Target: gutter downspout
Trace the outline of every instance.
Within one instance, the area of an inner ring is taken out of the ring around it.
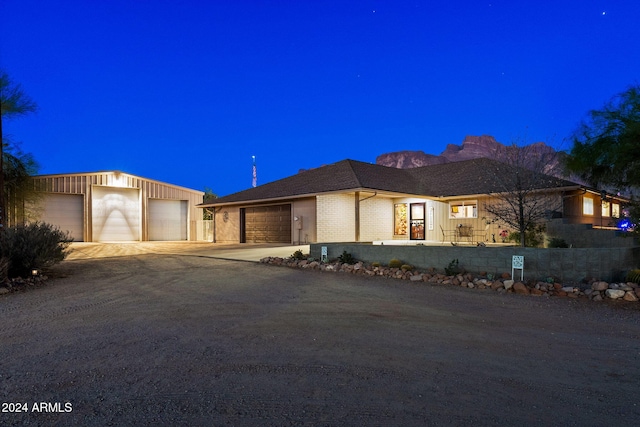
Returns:
[[[360,192],[356,190],[355,195],[355,241],[358,242],[360,241],[360,202],[364,201],[377,196],[377,191],[372,195],[363,199],[360,199]]]

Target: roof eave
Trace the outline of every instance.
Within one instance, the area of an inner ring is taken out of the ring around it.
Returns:
[[[283,201],[315,197],[321,195],[325,195],[341,193],[353,193],[357,192],[370,193],[396,198],[409,197],[414,197],[428,199],[436,199],[436,197],[419,194],[396,192],[370,188],[361,187],[357,188],[345,189],[322,192],[308,193],[296,195],[276,197],[260,199],[250,199],[237,201],[223,202],[215,202],[199,204],[195,207],[201,208],[205,208],[225,206],[252,205],[259,204],[285,202]]]

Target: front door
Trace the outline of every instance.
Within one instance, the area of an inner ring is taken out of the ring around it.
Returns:
[[[425,203],[410,203],[410,240],[425,240]]]

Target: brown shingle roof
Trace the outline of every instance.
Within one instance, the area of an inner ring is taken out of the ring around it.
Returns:
[[[482,194],[505,191],[505,180],[495,177],[508,177],[514,174],[508,172],[514,169],[502,163],[489,159],[476,159],[410,169],[401,169],[356,161],[347,159],[333,164],[301,172],[295,175],[216,199],[202,206],[210,206],[241,202],[273,200],[303,196],[312,194],[348,190],[372,190],[431,197]],[[548,176],[538,188],[576,187],[578,184]]]
[[[528,189],[536,189],[578,187],[578,184],[551,176],[542,174],[537,174],[528,170],[512,166],[487,158],[479,158],[469,160],[421,167],[410,170],[422,184],[426,195],[450,197],[454,196],[498,193],[513,190],[516,186],[516,180],[519,176]]]
[[[415,187],[415,178],[405,170],[361,162],[347,159],[336,163],[309,170],[275,181],[216,199],[207,205],[216,205],[248,201],[268,200],[345,190],[365,189],[389,191],[403,193]]]

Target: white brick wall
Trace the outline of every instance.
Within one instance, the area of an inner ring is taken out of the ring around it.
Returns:
[[[384,198],[377,196],[360,202],[360,241],[389,240],[393,239],[393,217],[394,213],[393,200],[388,198]],[[365,197],[366,193],[361,193],[361,199]]]
[[[355,200],[353,192],[352,194],[337,194],[321,195],[317,196],[317,242],[351,242],[355,241]]]

